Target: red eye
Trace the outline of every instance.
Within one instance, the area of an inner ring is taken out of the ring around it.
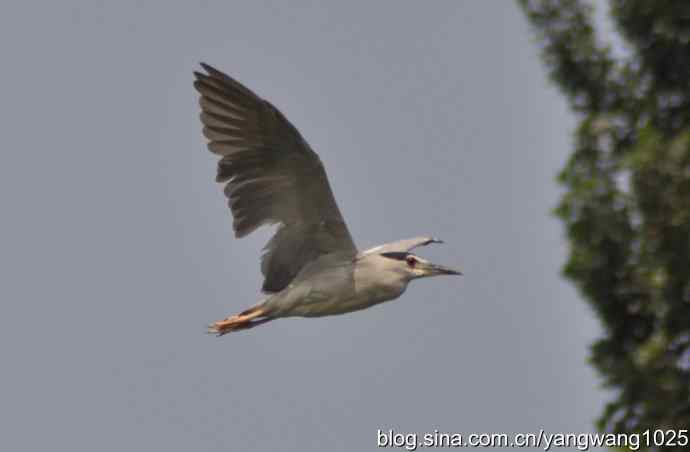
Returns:
[[[416,265],[417,261],[414,257],[410,256],[409,255],[406,259],[408,266],[413,267]]]

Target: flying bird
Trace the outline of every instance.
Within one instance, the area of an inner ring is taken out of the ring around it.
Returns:
[[[262,291],[268,295],[263,301],[237,314],[210,324],[207,331],[219,335],[254,327],[279,318],[296,316],[315,317],[341,314],[363,309],[399,297],[413,279],[441,275],[461,275],[460,271],[432,263],[412,253],[412,249],[441,241],[431,237],[418,237],[385,244],[363,251],[358,251],[333,196],[322,162],[298,131],[278,109],[226,74],[202,62],[205,73],[195,72],[195,88],[200,93],[201,119],[209,150],[221,157],[218,163],[216,181],[225,184],[224,191],[234,219],[233,227],[236,238],[244,237],[263,225],[279,224],[275,234],[264,247],[260,265],[264,278]]]

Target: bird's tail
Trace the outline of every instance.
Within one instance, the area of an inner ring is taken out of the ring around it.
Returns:
[[[212,323],[208,327],[207,333],[219,336],[224,335],[228,333],[252,328],[274,319],[268,315],[263,303],[254,306],[240,313]]]

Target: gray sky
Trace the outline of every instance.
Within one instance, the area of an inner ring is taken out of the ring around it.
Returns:
[[[0,442],[4,451],[229,450],[374,451],[377,430],[471,432],[590,431],[606,397],[594,372],[586,363],[587,349],[600,330],[592,312],[558,273],[567,253],[560,223],[548,214],[560,194],[553,178],[567,157],[574,120],[560,94],[549,85],[523,16],[511,1],[422,2],[202,2],[17,2],[0,8],[0,44],[5,65],[0,86],[3,160],[0,170],[3,233],[0,237],[2,383],[0,387]],[[221,188],[214,183],[215,158],[204,149],[192,74],[202,60],[230,73],[276,105],[296,125],[324,161],[339,205],[360,248],[424,233],[446,239],[446,245],[426,248],[419,254],[464,269],[465,277],[415,281],[401,299],[350,315],[318,319],[290,319],[219,339],[203,334],[205,324],[257,302],[260,287],[259,252],[271,230],[235,241]]]

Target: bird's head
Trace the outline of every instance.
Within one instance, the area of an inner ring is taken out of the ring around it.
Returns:
[[[455,269],[433,263],[409,252],[384,252],[379,255],[387,259],[387,267],[392,270],[403,274],[410,279],[414,279],[433,276],[446,275],[463,275],[460,271]]]

